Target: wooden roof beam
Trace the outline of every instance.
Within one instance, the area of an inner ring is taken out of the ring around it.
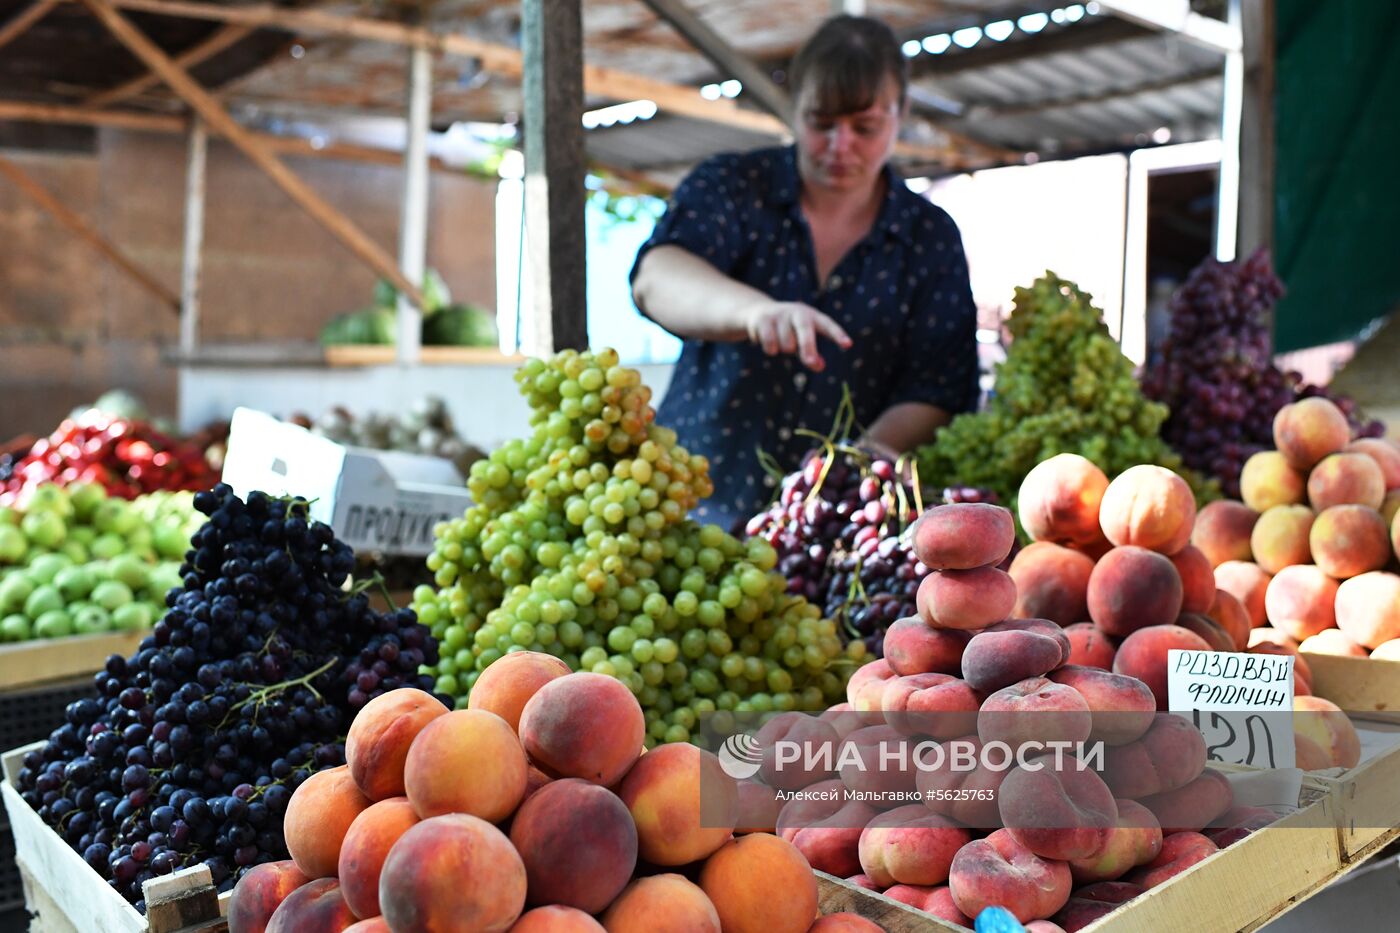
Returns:
[[[195,67],[234,45],[255,31],[252,27],[240,25],[226,24],[205,39],[176,56],[173,60],[179,66],[187,69]],[[95,93],[83,102],[84,106],[102,108],[130,98],[159,83],[159,77],[149,72],[107,90]]]
[[[1152,36],[1152,32],[1138,24],[1115,18],[1095,18],[1015,40],[993,44],[980,43],[971,49],[965,50],[955,47],[940,54],[920,53],[910,60],[911,79],[918,80],[922,78],[943,76],[971,70],[1021,62],[1028,59],[1069,52],[1077,52],[1096,47]]]
[[[0,175],[12,182],[18,190],[73,233],[103,255],[132,279],[177,313],[180,309],[180,299],[175,293],[126,255],[79,215],[56,198],[35,179],[9,159],[0,156]]]
[[[60,0],[37,0],[24,9],[0,26],[0,47],[4,47],[27,31],[57,5]]]
[[[1144,26],[1180,36],[1183,40],[1221,54],[1239,53],[1243,47],[1243,39],[1239,25],[1199,14],[1191,10],[1189,0],[1100,0],[1099,6],[1107,13]]]
[[[1195,70],[1166,79],[1121,87],[1094,93],[1045,98],[1029,102],[1009,105],[970,103],[965,117],[971,119],[1021,116],[1091,104],[1095,104],[1137,96],[1142,94],[1162,92],[1222,76],[1221,69],[1216,67]]]
[[[344,246],[379,275],[389,280],[421,307],[423,298],[419,287],[404,276],[391,256],[352,221],[317,194],[276,156],[272,149],[235,121],[223,106],[145,35],[115,9],[109,0],[80,0],[96,18],[123,44],[215,130],[241,151],[298,205]]]

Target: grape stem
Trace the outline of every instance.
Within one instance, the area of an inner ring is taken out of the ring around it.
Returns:
[[[232,715],[250,703],[262,704],[268,698],[296,686],[306,686],[319,700],[322,696],[309,681],[328,670],[338,661],[339,657],[332,657],[319,668],[299,678],[266,686],[250,693],[248,697],[232,706],[216,730],[221,732],[228,723]]]

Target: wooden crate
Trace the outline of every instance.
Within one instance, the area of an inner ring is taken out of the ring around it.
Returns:
[[[1400,726],[1390,721],[1367,721],[1354,716],[1353,721],[1362,744],[1362,759],[1357,767],[1337,774],[1331,781],[1335,809],[1339,817],[1339,838],[1343,857],[1348,860],[1363,860],[1400,836],[1400,765]]]
[[[1400,723],[1400,662],[1323,654],[1303,653],[1312,673],[1312,689],[1314,694],[1331,701],[1354,717]]]
[[[136,652],[140,642],[150,631],[81,635],[52,639],[41,639],[0,646],[0,691],[14,690],[94,673],[101,669],[111,654],[131,655]]]
[[[495,348],[432,346],[422,346],[419,361],[421,365],[516,365],[525,360],[523,356],[505,354]],[[397,362],[396,347],[376,345],[334,345],[326,347],[324,353],[327,364],[333,366],[359,366],[392,365]]]
[[[27,907],[39,915],[36,929],[56,933],[150,933],[146,918],[114,890],[59,836],[25,803],[16,786],[24,754],[43,745],[39,742],[4,753],[0,760],[4,777],[0,790],[14,837],[17,863],[23,876]],[[226,915],[229,894],[221,894],[218,899],[221,914]]]

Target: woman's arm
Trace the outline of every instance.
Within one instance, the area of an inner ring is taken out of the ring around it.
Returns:
[[[932,441],[938,428],[950,422],[951,416],[942,408],[930,404],[909,401],[897,403],[886,409],[869,428],[861,440],[862,444],[873,447],[880,453],[892,460],[897,459],[899,455],[911,451]]]
[[[766,354],[797,353],[807,367],[821,371],[825,364],[817,348],[818,335],[827,337],[844,349],[851,346],[850,338],[834,320],[803,303],[776,301],[760,290],[726,276],[708,262],[680,246],[666,244],[650,249],[641,261],[633,281],[633,295],[639,309],[665,329],[680,338],[726,342],[750,341],[762,346]]]

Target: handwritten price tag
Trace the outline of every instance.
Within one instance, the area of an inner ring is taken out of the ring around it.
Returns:
[[[1295,766],[1295,747],[1293,725],[1293,656],[1178,650],[1168,651],[1168,698],[1171,711],[1189,717],[1205,738],[1209,760],[1271,768],[1291,768]]]

